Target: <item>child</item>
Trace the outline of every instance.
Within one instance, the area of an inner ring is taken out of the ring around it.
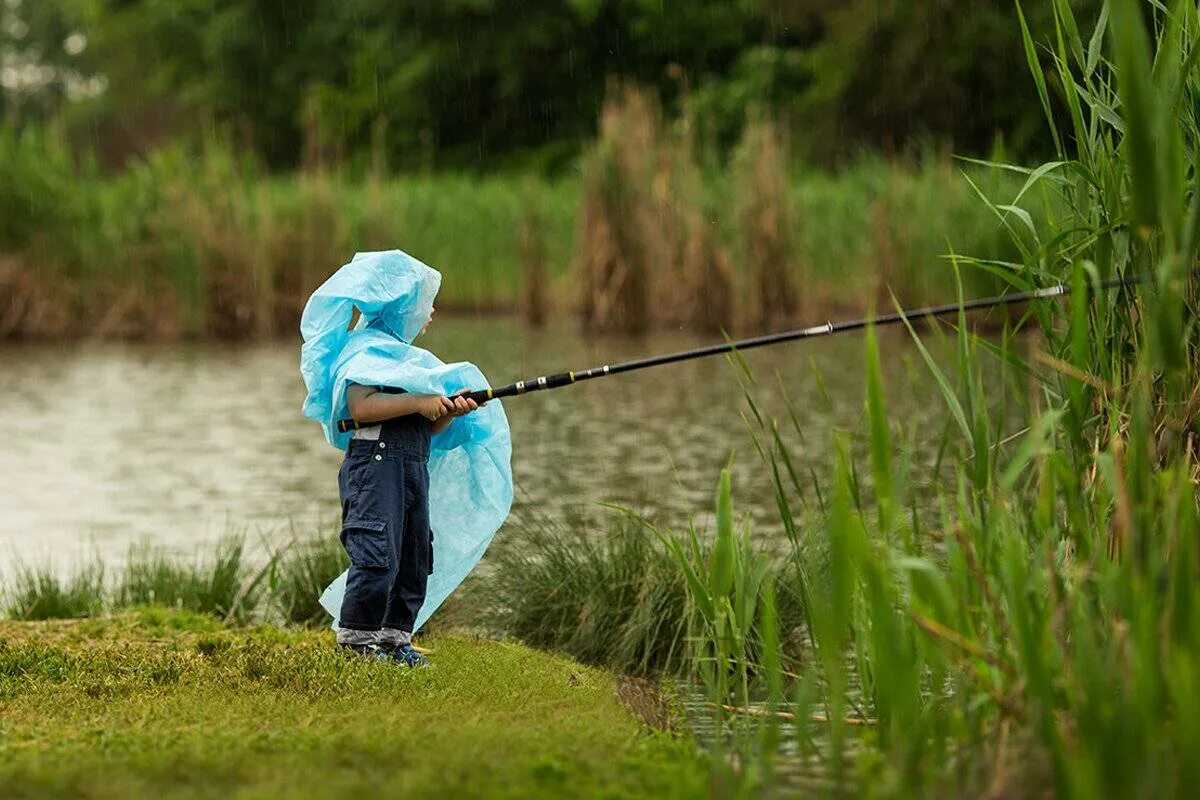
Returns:
[[[328,441],[346,452],[339,476],[342,517],[341,539],[352,566],[324,592],[320,603],[335,615],[338,646],[351,653],[416,667],[429,663],[411,645],[411,636],[475,565],[508,512],[512,495],[508,423],[498,402],[489,404],[454,395],[488,386],[481,372],[468,363],[446,364],[411,343],[429,324],[441,274],[400,251],[359,254],[332,276],[310,297],[302,319],[301,369],[309,392],[303,412],[322,423]],[[339,432],[336,421],[348,415],[357,423],[352,435]],[[434,558],[435,530],[439,556]]]

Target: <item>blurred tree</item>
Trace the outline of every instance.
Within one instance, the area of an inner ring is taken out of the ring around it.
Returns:
[[[795,142],[820,156],[837,156],[861,147],[904,148],[923,137],[951,142],[957,150],[984,152],[1001,131],[1019,148],[1027,130],[1040,130],[1039,108],[1029,85],[1015,12],[1007,0],[408,0],[0,0],[0,54],[4,59],[3,112],[6,119],[60,116],[99,142],[111,161],[172,139],[221,131],[277,168],[350,159],[355,164],[489,168],[517,163],[552,168],[573,162],[581,140],[593,135],[608,81],[613,78],[650,84],[674,111],[687,96],[695,118],[723,148],[736,141],[750,109],[792,116]],[[1051,0],[1026,0],[1026,10],[1035,28],[1046,19]],[[70,86],[96,89],[84,103],[63,103]],[[25,76],[56,76],[44,86],[9,86]],[[1099,0],[1071,0],[1076,7],[1094,6]]]
[[[822,31],[819,44],[811,51],[812,84],[797,107],[809,132],[807,143],[819,153],[828,154],[864,146],[896,151],[925,138],[953,143],[957,148],[981,152],[1001,133],[1013,148],[1023,150],[1040,137],[1043,121],[1028,69],[1013,0],[818,0],[799,4],[789,0],[772,0],[781,6],[808,5]],[[1023,8],[1034,32],[1053,32],[1052,3],[1047,0],[1023,0]],[[1070,0],[1078,15],[1098,12],[1099,0]]]
[[[88,47],[88,40],[81,28],[80,4],[71,0],[54,3],[35,0],[0,0],[0,119],[23,124],[46,121],[56,116],[67,98],[83,98],[102,90],[103,84],[97,82],[93,52]]]

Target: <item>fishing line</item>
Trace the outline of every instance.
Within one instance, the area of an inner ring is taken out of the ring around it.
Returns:
[[[804,339],[827,336],[862,329],[870,325],[881,326],[922,319],[934,319],[952,314],[1000,307],[1033,300],[1068,295],[1072,289],[1066,283],[1034,290],[896,312],[882,315],[780,332],[688,350],[601,366],[581,371],[569,371],[522,380],[502,387],[479,389],[459,395],[480,402],[566,386],[587,380],[731,352],[745,350]],[[1136,285],[1150,280],[1148,276],[1111,278],[1089,287],[1097,292]],[[378,425],[380,421],[359,424],[351,418],[338,421],[338,430],[342,432]]]

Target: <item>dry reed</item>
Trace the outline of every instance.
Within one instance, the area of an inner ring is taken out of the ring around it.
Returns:
[[[668,131],[656,95],[645,89],[618,87],[611,93],[602,113],[600,141],[588,158],[577,245],[577,263],[583,322],[588,329],[639,332],[653,326],[685,326],[702,330],[729,328],[733,320],[732,279],[729,261],[703,208],[704,183],[696,158],[691,126],[685,123],[681,131]]]
[[[797,286],[805,284],[803,268],[797,264],[793,217],[787,180],[788,166],[786,137],[778,124],[760,115],[747,124],[737,158],[737,199],[739,227],[751,291],[745,318],[765,329],[794,320],[801,308]]]
[[[582,321],[586,328],[597,331],[643,332],[649,325],[648,275],[655,269],[655,208],[649,190],[655,171],[660,142],[661,114],[656,97],[643,90],[626,86],[614,86],[602,112],[599,141],[585,162],[583,197],[577,242],[577,273],[580,278]]]

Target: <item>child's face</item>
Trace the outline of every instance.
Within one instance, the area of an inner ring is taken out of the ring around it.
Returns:
[[[419,331],[418,335],[424,334],[426,332],[432,321],[435,309],[431,309],[430,314],[428,318],[423,326]]]

